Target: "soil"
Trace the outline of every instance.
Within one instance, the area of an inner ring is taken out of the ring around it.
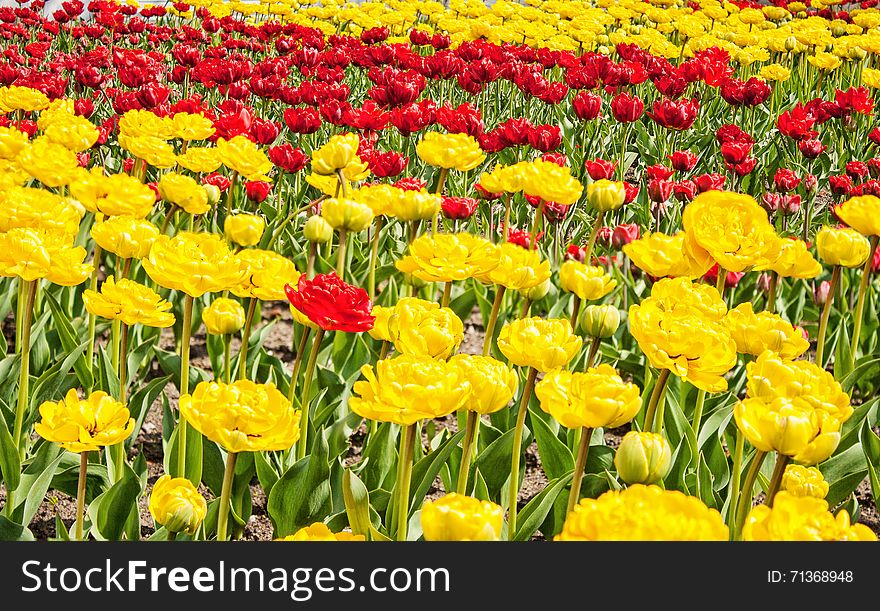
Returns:
[[[151,407],[135,442],[131,458],[143,452],[148,466],[148,482],[146,492],[139,501],[142,536],[147,537],[154,532],[154,525],[147,506],[149,495],[153,485],[163,472],[162,459],[162,405],[160,397]],[[30,525],[31,531],[37,539],[43,540],[56,538],[56,515],[71,529],[75,515],[75,500],[61,492],[50,489]],[[264,322],[280,318],[266,339],[265,349],[291,367],[294,355],[289,309],[268,303],[262,313]],[[266,510],[267,498],[255,478],[252,484],[253,512],[242,538],[250,541],[271,540],[274,532]],[[532,443],[525,454],[525,475],[518,499],[518,506],[522,508],[549,483],[542,469],[536,444]],[[866,479],[855,492],[861,508],[859,521],[880,535],[880,515],[873,503],[869,484]],[[478,311],[465,320],[465,333],[461,348],[462,353],[481,354],[484,335]],[[191,342],[191,361],[194,366],[210,370],[210,365],[205,344],[205,335],[201,330]],[[346,465],[358,463],[367,428],[362,424],[350,437],[351,447],[345,460]],[[616,449],[629,426],[605,431],[605,443]],[[458,429],[456,417],[451,416],[434,420],[438,428],[445,428],[454,434]],[[439,476],[427,493],[429,499],[440,498],[445,492]],[[175,386],[169,383],[164,390],[172,408],[176,408],[179,394]],[[166,350],[174,350],[173,335],[166,329],[160,338],[160,347]],[[160,376],[161,372],[155,364],[154,369],[148,374],[148,378]],[[209,501],[214,496],[203,486],[201,491]],[[237,340],[233,340],[231,353],[235,354],[239,346]],[[5,500],[5,489],[0,489],[0,506]],[[423,433],[422,443],[427,449],[427,439]],[[534,538],[540,540],[544,538],[539,531]]]

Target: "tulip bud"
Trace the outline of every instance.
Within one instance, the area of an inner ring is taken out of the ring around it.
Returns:
[[[785,49],[790,52],[796,49],[798,45],[796,37],[790,36],[785,39],[784,44]]]
[[[821,281],[818,286],[813,286],[813,296],[815,304],[820,307],[824,306],[830,293],[830,281]]]
[[[620,208],[624,203],[626,195],[624,184],[625,183],[603,179],[594,182],[589,185],[587,191],[588,199],[593,208],[599,211],[606,212]]]
[[[333,229],[327,221],[321,215],[311,215],[308,219],[304,227],[303,232],[307,240],[314,243],[325,243],[331,240],[333,235]]]
[[[202,313],[202,319],[209,334],[218,335],[224,335],[238,332],[244,326],[245,320],[245,311],[239,302],[228,298],[216,298]]]
[[[818,179],[816,175],[812,174],[806,174],[803,178],[802,184],[808,197],[812,198],[816,195],[818,188]]]
[[[167,531],[174,533],[185,532],[189,534],[194,534],[207,514],[207,506],[204,499],[190,482],[184,478],[172,478],[168,475],[163,475],[154,485],[149,501],[149,510],[156,523],[163,525]]]
[[[203,186],[207,194],[209,203],[212,207],[217,204],[220,200],[221,193],[220,189],[216,186],[212,184],[204,184]]]
[[[322,203],[321,214],[332,228],[356,232],[366,229],[372,221],[373,213],[370,207],[354,200],[342,198],[329,198]]]
[[[760,292],[765,293],[769,292],[770,287],[771,283],[771,278],[769,274],[765,273],[761,273],[758,277],[756,281],[756,287]]]
[[[229,240],[241,246],[252,246],[257,244],[262,236],[266,225],[265,220],[260,216],[248,214],[240,214],[227,216],[224,223],[224,233]]]
[[[668,473],[671,467],[671,447],[665,438],[655,433],[630,431],[625,435],[618,448],[614,460],[614,464],[621,479],[628,484],[654,484],[664,478]]]
[[[529,289],[524,289],[520,290],[520,293],[523,297],[528,299],[533,302],[544,298],[548,293],[552,285],[549,278],[536,286]]]
[[[867,55],[867,52],[859,46],[855,46],[850,49],[849,54],[850,59],[860,61],[865,59]]]
[[[591,305],[584,308],[581,319],[581,327],[586,334],[591,337],[605,339],[613,336],[620,324],[620,315],[619,311],[615,306],[609,305]]]

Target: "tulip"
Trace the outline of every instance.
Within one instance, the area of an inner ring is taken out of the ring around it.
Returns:
[[[668,473],[671,467],[671,449],[667,440],[662,436],[654,433],[630,431],[622,439],[614,458],[614,464],[621,479],[628,484],[654,484],[662,480]]]
[[[301,528],[293,534],[280,539],[280,541],[340,541],[357,542],[366,540],[364,535],[355,535],[347,531],[342,531],[338,533],[333,533],[326,524],[317,522],[305,527]]]
[[[808,496],[796,496],[784,491],[777,494],[777,502],[772,509],[764,504],[753,508],[746,519],[743,531],[743,538],[749,541],[877,541],[877,536],[866,526],[861,524],[851,525],[848,511],[839,511],[836,516],[829,511],[828,503],[821,499]]]
[[[783,476],[780,493],[783,491],[797,497],[811,497],[820,499],[824,499],[827,495],[830,487],[817,467],[806,467],[799,465],[790,464],[786,468]]]
[[[224,232],[226,237],[229,241],[244,247],[256,245],[262,236],[266,225],[265,221],[261,216],[248,214],[239,214],[227,216],[224,221]]]
[[[698,498],[675,491],[662,490],[659,486],[635,484],[621,491],[608,491],[596,499],[583,499],[567,516],[561,533],[555,537],[556,541],[621,540],[643,541],[648,540],[705,540],[724,541],[728,539],[729,532],[717,510],[707,508]]]
[[[159,478],[154,485],[149,500],[149,510],[155,522],[160,525],[164,526],[173,539],[180,531],[194,536],[207,513],[207,505],[205,500],[189,480],[182,478],[173,478],[166,474]]]
[[[421,512],[421,524],[425,541],[496,541],[500,539],[503,519],[503,508],[497,504],[454,493],[450,493],[435,501],[427,501],[423,504]]]
[[[324,243],[328,242],[332,239],[333,231],[333,227],[325,220],[323,216],[317,215],[312,215],[306,222],[303,228],[304,237],[312,243]]]

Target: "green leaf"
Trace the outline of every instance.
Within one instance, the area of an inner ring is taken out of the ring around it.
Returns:
[[[369,493],[365,485],[350,469],[345,468],[343,478],[343,494],[348,522],[354,534],[369,536],[371,525],[369,509]]]
[[[165,377],[155,378],[131,395],[127,405],[135,422],[134,433],[125,441],[126,449],[130,450],[138,437],[138,433],[141,429],[144,421],[152,405],[164,389],[171,378],[170,376],[163,376]]]
[[[514,431],[511,429],[499,437],[477,456],[475,463],[477,467],[483,475],[489,492],[492,497],[496,498],[505,482],[509,480]],[[523,435],[523,447],[527,447],[528,437],[528,432],[526,428]]]
[[[853,371],[854,367],[853,355],[850,348],[850,342],[846,324],[839,324],[838,331],[837,346],[835,352],[834,373],[834,377],[839,380],[843,380]]]
[[[511,540],[518,541],[528,541],[544,521],[551,510],[557,498],[567,486],[574,474],[570,472],[559,478],[554,479],[519,512],[517,520],[519,527]]]
[[[198,486],[202,479],[203,457],[203,436],[191,425],[187,425],[186,430],[187,435],[186,448],[186,472],[185,477],[191,481],[194,485]],[[176,425],[165,449],[164,462],[165,472],[175,477],[185,476],[178,470],[178,438],[180,427]]]
[[[15,490],[19,485],[21,474],[21,467],[19,455],[16,444],[13,439],[4,419],[0,416],[0,472],[6,485],[7,489]]]
[[[390,423],[381,423],[378,427],[375,434],[368,437],[363,456],[364,466],[361,472],[364,482],[370,491],[385,487],[390,489],[393,484],[394,474],[394,466],[397,454],[395,446],[395,440],[400,426]]]
[[[416,463],[412,472],[412,484],[410,495],[410,510],[421,508],[421,500],[424,499],[443,465],[464,436],[465,431],[460,431],[444,442],[434,451],[430,453]]]
[[[32,461],[25,469],[20,481],[18,490],[27,491],[26,497],[17,496],[17,506],[14,513],[16,520],[23,524],[30,524],[49,488],[56,471],[57,467],[64,455],[60,447],[53,443],[46,442],[41,445]]]
[[[116,540],[120,539],[124,531],[132,509],[141,493],[139,478],[130,468],[125,467],[122,478],[117,482],[106,492],[101,495],[98,509],[94,517],[95,525],[103,538],[110,540]]]
[[[329,451],[325,430],[314,437],[311,453],[297,462],[285,472],[272,488],[267,505],[267,511],[274,526],[276,537],[284,537],[316,521],[322,521],[331,510],[328,455]]]
[[[867,474],[865,454],[859,442],[817,466],[829,484],[829,491],[825,498],[832,508],[844,501],[858,486]]]
[[[865,454],[872,495],[875,507],[880,511],[880,438],[873,432],[867,419],[860,430],[860,441]]]
[[[279,474],[271,462],[268,453],[264,452],[256,452],[254,455],[254,460],[256,473],[261,486],[268,497],[273,487],[279,478]]]
[[[573,470],[574,466],[574,460],[571,450],[563,443],[545,420],[533,411],[530,418],[538,448],[542,465],[548,478],[554,480]]]
[[[79,346],[76,333],[68,317],[52,295],[47,292],[43,295],[51,310],[55,329],[58,335],[63,350],[68,353],[73,353]],[[74,363],[74,367],[81,386],[85,388],[91,388],[93,383],[93,376],[89,366],[89,359],[91,355],[85,355],[84,350]]]
[[[12,521],[3,515],[0,515],[0,541],[31,541],[36,540],[29,529],[21,524]]]

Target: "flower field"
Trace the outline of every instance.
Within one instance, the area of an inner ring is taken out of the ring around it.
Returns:
[[[706,0],[558,0],[341,3],[335,0],[148,4],[72,0],[51,11],[39,0],[19,0],[0,9],[0,496],[0,540],[618,540],[876,540],[880,529],[880,134],[876,104],[880,81],[880,14],[876,0],[755,3]]]

